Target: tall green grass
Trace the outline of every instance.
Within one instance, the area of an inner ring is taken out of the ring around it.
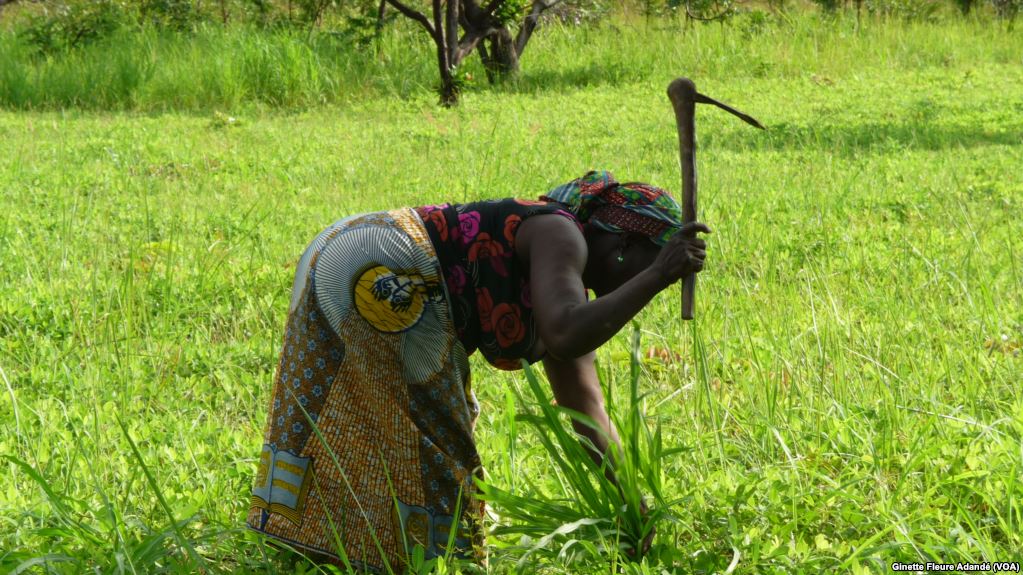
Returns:
[[[370,44],[358,45],[326,33],[207,27],[188,34],[152,29],[126,29],[76,49],[44,55],[36,54],[25,38],[12,30],[0,33],[0,106],[16,109],[171,110],[233,110],[254,105],[272,108],[296,109],[326,104],[350,104],[378,97],[431,98],[437,80],[431,43],[419,29],[399,20]],[[538,33],[523,58],[521,79],[498,89],[515,93],[561,92],[602,85],[619,86],[669,76],[681,68],[696,76],[719,78],[800,78],[813,69],[825,83],[830,76],[863,73],[868,65],[898,68],[953,65],[956,61],[982,60],[992,65],[1019,63],[1018,36],[992,19],[953,20],[940,26],[879,19],[859,28],[850,18],[821,19],[811,14],[802,13],[768,18],[754,27],[744,23],[748,16],[739,16],[729,25],[687,27],[679,20],[612,22],[591,26],[566,26],[551,22]],[[490,91],[477,58],[470,58],[461,71],[468,91]]]
[[[573,432],[567,421],[574,421],[604,433],[592,419],[580,413],[555,406],[550,394],[528,365],[523,366],[530,393],[517,399],[526,410],[515,418],[532,428],[533,434],[543,448],[560,487],[553,493],[526,477],[508,487],[481,480],[482,498],[493,506],[500,519],[493,532],[494,536],[519,541],[501,549],[501,558],[511,557],[519,569],[533,573],[544,559],[563,568],[589,563],[605,563],[623,568],[644,560],[647,551],[642,543],[659,527],[663,530],[669,527],[665,522],[678,520],[672,509],[687,499],[665,492],[663,471],[668,459],[686,451],[685,447],[668,447],[663,442],[662,421],[647,422],[646,395],[639,388],[641,352],[639,327],[635,325],[631,345],[628,396],[622,399],[609,377],[614,370],[603,370],[602,387],[613,424],[621,438],[621,447],[613,443],[599,464],[589,456],[598,449],[588,439]],[[663,563],[672,564],[678,551],[670,546],[658,546],[649,551]]]
[[[680,322],[677,290],[660,295],[638,316],[644,344],[680,353],[633,362],[629,332],[604,345],[598,356],[617,422],[629,416],[634,394],[654,438],[660,421],[662,453],[659,488],[670,510],[645,561],[622,568],[633,573],[744,573],[887,572],[891,561],[1015,560],[1023,546],[1023,453],[1023,285],[1020,159],[1023,154],[1023,66],[1016,36],[978,22],[940,24],[866,23],[859,32],[843,20],[818,27],[798,21],[745,39],[714,26],[680,32],[619,23],[617,33],[571,28],[545,32],[528,51],[521,82],[497,89],[473,86],[455,111],[436,107],[426,62],[418,84],[367,71],[350,103],[279,114],[248,96],[232,111],[213,97],[180,114],[154,99],[135,98],[128,113],[76,109],[0,111],[0,455],[0,572],[193,572],[201,561],[212,572],[311,573],[302,557],[267,547],[241,529],[250,493],[296,258],[316,232],[345,214],[408,205],[509,196],[533,197],[594,167],[677,190],[677,137],[664,89],[674,75],[690,74],[704,90],[757,116],[769,129],[757,133],[714,110],[698,111],[701,217],[713,228],[693,325]],[[490,484],[543,505],[571,501],[573,517],[581,517],[574,489],[552,453],[527,418],[546,414],[526,375],[495,371],[473,356],[473,385],[483,405],[476,436]],[[531,554],[547,572],[607,573],[615,544],[583,525]],[[494,509],[488,573],[514,572],[519,558],[556,526],[523,541],[511,514]],[[65,65],[25,59],[19,69]],[[158,37],[185,53],[188,43]],[[388,69],[389,48],[375,62]],[[580,542],[559,553],[573,533]]]
[[[108,38],[74,50],[44,56],[36,55],[21,37],[11,30],[0,36],[0,105],[16,108],[138,109],[155,111],[177,109],[232,109],[254,104],[274,108],[296,108],[355,101],[374,95],[406,96],[416,91],[429,90],[432,80],[428,48],[417,34],[397,29],[382,37],[372,48],[353,46],[327,35],[310,36],[300,31],[267,31],[210,27],[188,34],[151,29],[123,30]]]

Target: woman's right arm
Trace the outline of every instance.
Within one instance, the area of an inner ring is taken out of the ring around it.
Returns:
[[[529,258],[533,312],[538,332],[548,352],[558,359],[577,358],[595,350],[612,337],[629,321],[659,292],[689,272],[688,256],[679,249],[683,242],[672,239],[653,264],[634,276],[612,292],[587,303],[582,278],[587,259],[587,244],[573,223],[562,217],[535,217],[525,223],[531,224],[531,244]]]

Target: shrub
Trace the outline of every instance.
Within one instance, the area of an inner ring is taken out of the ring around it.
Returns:
[[[991,0],[991,3],[994,8],[997,15],[1000,18],[1013,22],[1023,5],[1023,0]]]
[[[179,30],[189,30],[203,18],[191,0],[141,0],[139,7],[139,17],[141,21],[158,27]]]
[[[935,21],[941,6],[933,0],[866,0],[864,4],[869,12],[880,16],[895,17],[910,21]]]
[[[747,10],[737,11],[734,22],[743,37],[748,39],[766,32],[772,23],[771,14],[762,10]]]
[[[571,2],[562,2],[545,11],[541,17],[542,21],[556,21],[562,24],[580,25],[587,24],[593,24],[606,18],[612,10],[612,3],[608,0],[578,0]]]
[[[31,19],[29,24],[21,32],[26,41],[39,52],[46,54],[73,49],[109,36],[119,29],[134,22],[122,0],[92,0],[58,5],[57,7]]]

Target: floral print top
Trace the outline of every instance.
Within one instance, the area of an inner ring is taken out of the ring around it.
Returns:
[[[460,204],[442,204],[414,208],[422,219],[437,253],[448,290],[453,321],[458,337],[469,355],[478,348],[489,363],[500,369],[509,370],[521,369],[520,359],[525,358],[530,364],[540,360],[532,352],[539,338],[533,321],[528,270],[515,256],[514,247],[518,226],[529,217],[540,214],[557,214],[568,218],[582,229],[577,219],[557,203],[509,198]]]

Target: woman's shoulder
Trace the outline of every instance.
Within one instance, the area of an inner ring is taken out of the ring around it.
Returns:
[[[429,228],[433,227],[440,241],[454,241],[468,247],[478,238],[499,241],[506,248],[515,249],[519,226],[528,220],[547,220],[542,224],[529,226],[546,229],[552,226],[564,226],[567,221],[581,233],[583,228],[576,216],[562,203],[509,197],[498,199],[482,200],[457,204],[445,203],[415,208]],[[560,218],[536,218],[542,215],[556,215]]]
[[[456,204],[455,208],[459,214],[466,214],[473,213],[494,218],[506,219],[512,217],[523,220],[532,216],[554,214],[560,215],[577,223],[577,218],[561,203],[510,197],[506,198],[483,200],[461,204]]]

